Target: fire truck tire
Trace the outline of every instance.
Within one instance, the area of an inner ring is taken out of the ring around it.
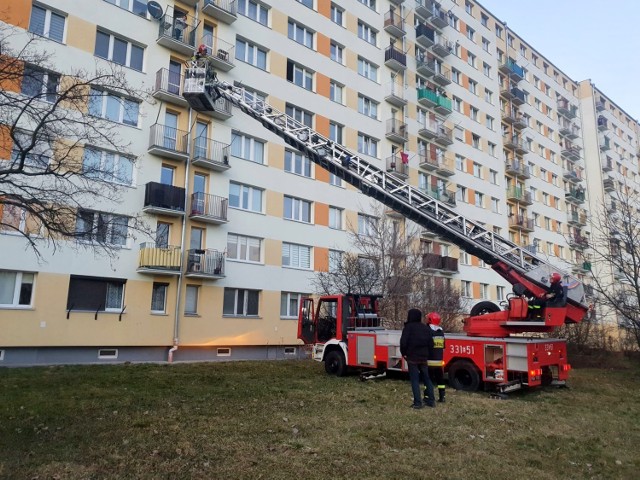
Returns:
[[[343,353],[334,349],[333,351],[328,352],[324,362],[325,364],[325,372],[331,375],[342,376],[346,375],[347,369],[346,362]]]
[[[498,312],[500,311],[500,307],[494,303],[489,301],[483,301],[478,303],[473,306],[470,312],[470,316],[475,316]]]
[[[449,367],[448,372],[449,383],[455,390],[468,391],[470,392],[478,390],[480,383],[480,374],[474,365],[470,361],[464,360],[458,360]]]

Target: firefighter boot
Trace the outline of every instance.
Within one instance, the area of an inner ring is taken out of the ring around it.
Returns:
[[[438,402],[443,403],[445,402],[445,389],[443,388],[438,388],[439,396]]]

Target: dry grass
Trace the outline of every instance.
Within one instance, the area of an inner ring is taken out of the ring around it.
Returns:
[[[2,401],[0,405],[0,479],[154,479],[159,478],[228,479],[366,479],[445,478],[449,479],[524,478],[549,479],[636,478],[640,467],[640,368],[609,371],[592,369],[573,371],[571,389],[539,390],[513,396],[506,401],[488,399],[487,395],[448,391],[448,402],[433,409],[411,410],[410,386],[404,378],[361,383],[356,377],[336,378],[325,375],[320,364],[309,361],[196,364],[164,366],[150,365],[1,369]]]

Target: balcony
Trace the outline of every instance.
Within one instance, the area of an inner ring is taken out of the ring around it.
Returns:
[[[435,40],[435,42],[431,49],[437,55],[441,57],[445,57],[449,55],[453,50],[453,42],[449,41],[446,37],[442,35],[438,35]]]
[[[533,232],[535,228],[534,225],[534,220],[527,217],[523,215],[514,215],[509,218],[509,228],[513,230],[527,232]]]
[[[575,118],[577,115],[577,106],[570,104],[568,100],[564,99],[559,99],[557,105],[558,113],[562,115],[566,118],[571,119]]]
[[[511,89],[512,96],[511,100],[514,105],[520,106],[527,102],[525,100],[525,92],[515,87]]]
[[[570,203],[578,205],[584,203],[585,199],[585,192],[583,188],[571,188],[567,191],[565,191],[565,200]]]
[[[602,171],[605,172],[609,172],[613,170],[613,160],[609,157],[607,157],[603,162],[602,167]]]
[[[432,15],[429,19],[429,22],[438,29],[442,29],[448,26],[448,19],[446,11],[441,8],[438,4],[434,2],[432,13]]]
[[[521,179],[529,179],[531,175],[530,174],[530,170],[528,165],[523,165],[525,164],[521,162],[512,160],[506,162],[506,170],[505,168],[506,173],[514,176]]]
[[[403,0],[390,0],[390,3],[392,3],[396,5],[400,5],[405,1]]]
[[[416,26],[416,43],[420,45],[425,48],[430,48],[435,42],[435,31],[424,24],[421,23]]]
[[[435,6],[433,0],[415,0],[415,13],[428,20],[433,14],[434,8]]]
[[[197,137],[193,139],[193,156],[192,161],[193,165],[215,171],[221,172],[229,169],[229,154],[230,145],[208,138],[202,137]]]
[[[152,95],[156,99],[183,107],[188,106],[188,102],[183,98],[182,94],[183,76],[178,72],[172,72],[165,68],[163,68],[157,71],[154,88]]]
[[[437,129],[435,138],[435,142],[443,146],[448,146],[453,144],[453,138],[452,129],[442,124],[439,124]]]
[[[384,21],[384,30],[391,35],[396,37],[401,38],[405,36],[406,32],[404,28],[404,21],[402,17],[393,11],[389,10],[386,14],[385,12]]]
[[[153,242],[144,242],[140,246],[137,273],[156,275],[179,275],[180,271],[182,254],[180,246],[160,246]]]
[[[235,46],[221,39],[206,34],[202,39],[202,43],[206,46],[209,62],[216,70],[228,72],[235,67],[234,59],[235,55],[234,52]]]
[[[185,277],[193,278],[214,279],[225,278],[225,258],[224,253],[211,249],[191,249],[187,251],[187,260],[185,272]]]
[[[426,270],[436,271],[449,274],[458,272],[458,259],[452,257],[444,256],[434,253],[425,253],[423,256],[423,268]]]
[[[425,59],[424,54],[416,56],[417,65],[416,69],[418,73],[428,78],[429,78],[436,74],[438,68],[435,61],[432,59]]]
[[[531,193],[527,191],[525,191],[521,188],[517,187],[512,187],[507,190],[507,200],[517,202],[524,205],[530,205],[533,203]]]
[[[520,131],[528,127],[528,120],[521,114],[517,114],[514,119],[513,123],[512,124],[515,129],[519,131]]]
[[[451,84],[451,72],[448,68],[443,65],[436,63],[436,70],[432,78],[433,82],[441,86],[445,86]]]
[[[569,243],[570,247],[575,249],[579,249],[581,250],[589,247],[587,237],[584,236],[579,234],[575,234],[569,238]]]
[[[524,77],[524,69],[518,65],[516,62],[511,59],[507,59],[507,62],[499,66],[499,71],[506,75],[508,75],[512,80],[516,82],[520,82]]]
[[[406,69],[406,55],[401,49],[397,49],[394,45],[389,45],[385,51],[385,65],[392,70],[397,72],[402,71]]]
[[[437,121],[432,119],[426,118],[423,123],[419,124],[418,134],[424,138],[431,140],[435,139],[438,133],[438,125],[439,125]]]
[[[145,194],[143,212],[171,216],[183,216],[185,212],[185,190],[184,188],[167,185],[156,182],[148,182],[145,187]]]
[[[385,100],[392,105],[401,108],[405,106],[408,102],[404,94],[404,86],[400,83],[393,81],[387,84]]]
[[[456,204],[455,192],[447,189],[434,186],[430,186],[421,190],[431,197],[436,199],[451,206],[455,206]]]
[[[513,124],[516,120],[519,115],[520,115],[518,111],[515,109],[505,108],[507,109],[502,110],[501,115],[502,121],[507,124]]]
[[[569,212],[569,215],[568,222],[570,225],[574,225],[582,227],[587,225],[587,217],[586,213],[573,211],[574,212]]]
[[[403,180],[408,178],[408,157],[405,162],[400,154],[395,154],[386,158],[386,171],[394,176]]]
[[[186,161],[188,158],[187,138],[188,136],[187,132],[171,127],[159,124],[153,124],[150,129],[150,140],[148,152],[152,154],[180,161]]]
[[[600,150],[602,151],[606,151],[610,150],[610,140],[608,137],[604,137],[603,141],[600,145]]]
[[[504,147],[514,150],[520,154],[524,154],[529,152],[529,148],[525,146],[523,139],[517,135],[507,135],[503,137]]]
[[[572,265],[572,271],[577,274],[583,274],[587,273],[592,270],[591,269],[592,267],[591,262],[585,261],[579,261],[578,259],[578,262]]]
[[[195,49],[195,37],[197,25],[193,25],[194,21],[193,18],[181,16],[175,18],[165,14],[159,21],[159,33],[156,43],[184,55],[191,56]]]
[[[597,119],[597,126],[599,131],[603,132],[608,130],[609,129],[608,124],[608,120],[603,116],[599,116]]]
[[[600,112],[601,111],[605,110],[606,106],[605,107],[605,103],[600,101],[601,102],[596,102],[596,111]]]
[[[561,155],[562,157],[572,161],[576,161],[580,160],[580,148],[577,146],[564,144],[561,150]]]
[[[603,180],[603,187],[606,192],[610,192],[615,191],[615,183],[613,179],[611,178],[607,178]]]
[[[568,181],[575,184],[579,183],[583,181],[581,172],[582,171],[571,168],[564,168],[563,171],[563,178]]]
[[[231,102],[224,97],[220,97],[213,103],[214,109],[212,110],[206,110],[201,112],[215,118],[222,120],[226,120],[232,117],[233,115]]]
[[[427,88],[417,88],[417,99],[420,104],[425,107],[432,108],[438,105],[438,94],[434,91]]]
[[[569,122],[563,122],[560,127],[559,134],[570,140],[575,139],[579,137],[579,131],[580,131],[579,127]]]
[[[438,95],[437,100],[437,104],[435,107],[435,111],[443,116],[447,116],[452,113],[452,103],[450,99],[442,95]]]
[[[388,119],[386,126],[386,138],[397,143],[405,143],[408,139],[408,131],[407,124],[397,119]]]
[[[198,192],[191,195],[191,205],[189,217],[193,220],[201,221],[206,223],[219,225],[228,222],[227,213],[228,199],[219,196]]]
[[[237,19],[236,0],[203,0],[201,6],[201,12],[228,24],[232,24]]]

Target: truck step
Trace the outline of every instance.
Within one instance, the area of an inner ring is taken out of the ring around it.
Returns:
[[[514,381],[502,383],[496,385],[497,388],[500,393],[506,393],[517,390],[521,388],[522,388],[522,384],[519,380],[514,380]]]
[[[363,381],[375,379],[381,379],[386,377],[386,372],[384,371],[377,370],[373,370],[371,371],[365,371],[360,374],[360,380]]]

